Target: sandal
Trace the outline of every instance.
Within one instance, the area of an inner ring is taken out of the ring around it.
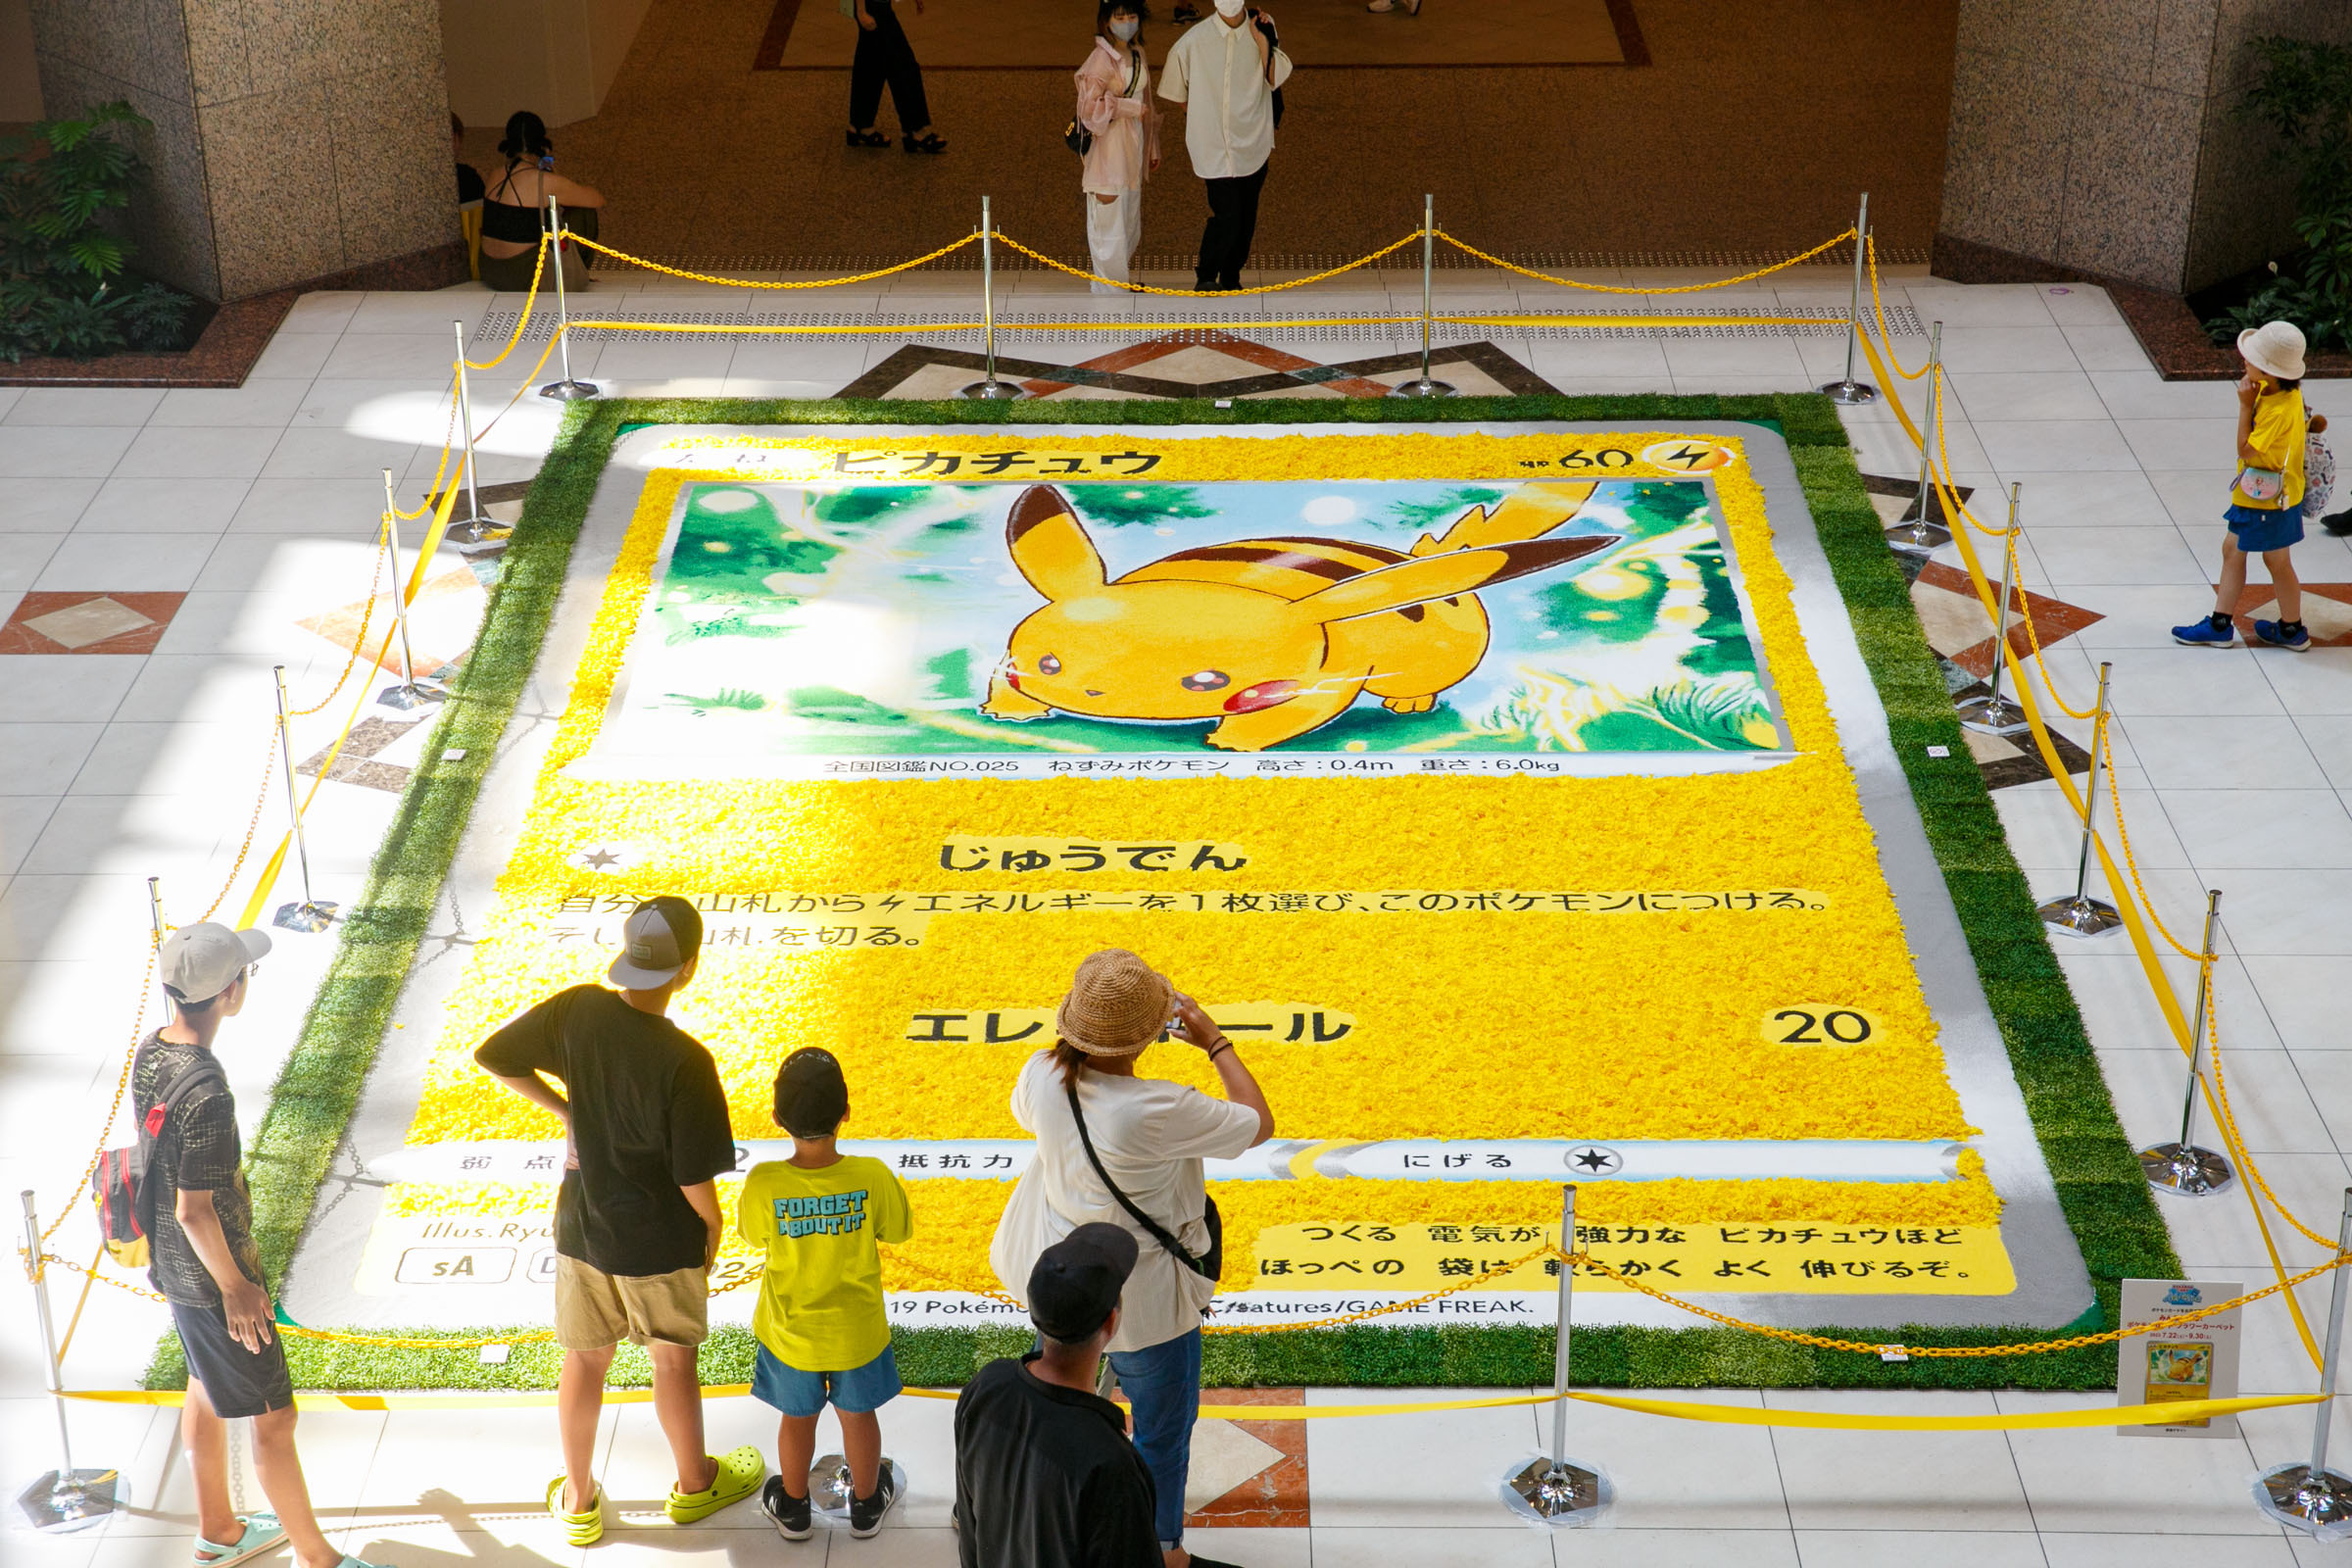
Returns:
[[[285,1542],[287,1533],[274,1515],[268,1512],[237,1516],[245,1528],[235,1544],[220,1544],[199,1537],[194,1541],[193,1568],[229,1568],[267,1552]]]
[[[758,1447],[747,1446],[712,1459],[716,1469],[711,1484],[702,1491],[689,1494],[671,1490],[665,1505],[669,1520],[682,1526],[698,1522],[753,1494],[766,1474],[763,1460]]]
[[[604,1500],[600,1484],[587,1509],[577,1513],[567,1512],[564,1506],[564,1493],[566,1477],[560,1474],[548,1486],[546,1495],[548,1513],[563,1527],[567,1545],[584,1547],[600,1542],[604,1529]]]
[[[908,135],[902,137],[904,149],[910,154],[918,152],[932,154],[944,153],[948,147],[947,140],[933,131],[919,138]]]
[[[863,130],[853,128],[846,132],[846,144],[851,147],[879,148],[890,145],[890,138],[887,133],[869,127]]]

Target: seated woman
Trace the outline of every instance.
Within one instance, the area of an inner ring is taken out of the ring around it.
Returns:
[[[504,172],[488,188],[482,204],[480,281],[499,291],[520,292],[529,289],[539,237],[548,224],[547,201],[551,195],[564,211],[564,224],[574,235],[596,238],[599,213],[606,199],[595,189],[553,172],[554,149],[542,119],[523,110],[511,117],[498,149],[506,160]],[[587,286],[590,252],[569,244],[563,249],[564,282],[568,290]]]

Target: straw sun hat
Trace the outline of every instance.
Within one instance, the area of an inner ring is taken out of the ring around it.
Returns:
[[[1092,954],[1080,963],[1071,988],[1057,1009],[1056,1028],[1061,1040],[1092,1056],[1124,1056],[1139,1053],[1158,1038],[1173,1016],[1174,993],[1168,980],[1128,950],[1108,949]]]
[[[2237,340],[2238,351],[2247,363],[2280,379],[2300,381],[2305,373],[2306,341],[2304,334],[2289,321],[2275,320],[2241,332]]]

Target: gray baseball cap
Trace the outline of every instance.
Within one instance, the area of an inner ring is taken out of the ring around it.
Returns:
[[[207,1002],[224,992],[246,968],[272,951],[270,937],[256,929],[234,930],[217,922],[200,922],[174,930],[162,944],[158,959],[161,978],[175,999],[184,1003]]]
[[[623,950],[611,965],[607,975],[614,986],[633,991],[656,990],[673,981],[685,964],[698,956],[703,931],[699,913],[687,900],[673,896],[662,896],[640,903],[623,923]]]

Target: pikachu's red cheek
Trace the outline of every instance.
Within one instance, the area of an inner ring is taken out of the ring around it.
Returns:
[[[1290,699],[1299,688],[1298,682],[1288,680],[1271,680],[1247,687],[1227,699],[1223,705],[1225,711],[1236,713],[1250,712],[1275,706]]]
[[[1008,669],[1004,672],[1004,678],[1008,687],[1016,691],[1021,689],[1020,679],[1016,672]]]

